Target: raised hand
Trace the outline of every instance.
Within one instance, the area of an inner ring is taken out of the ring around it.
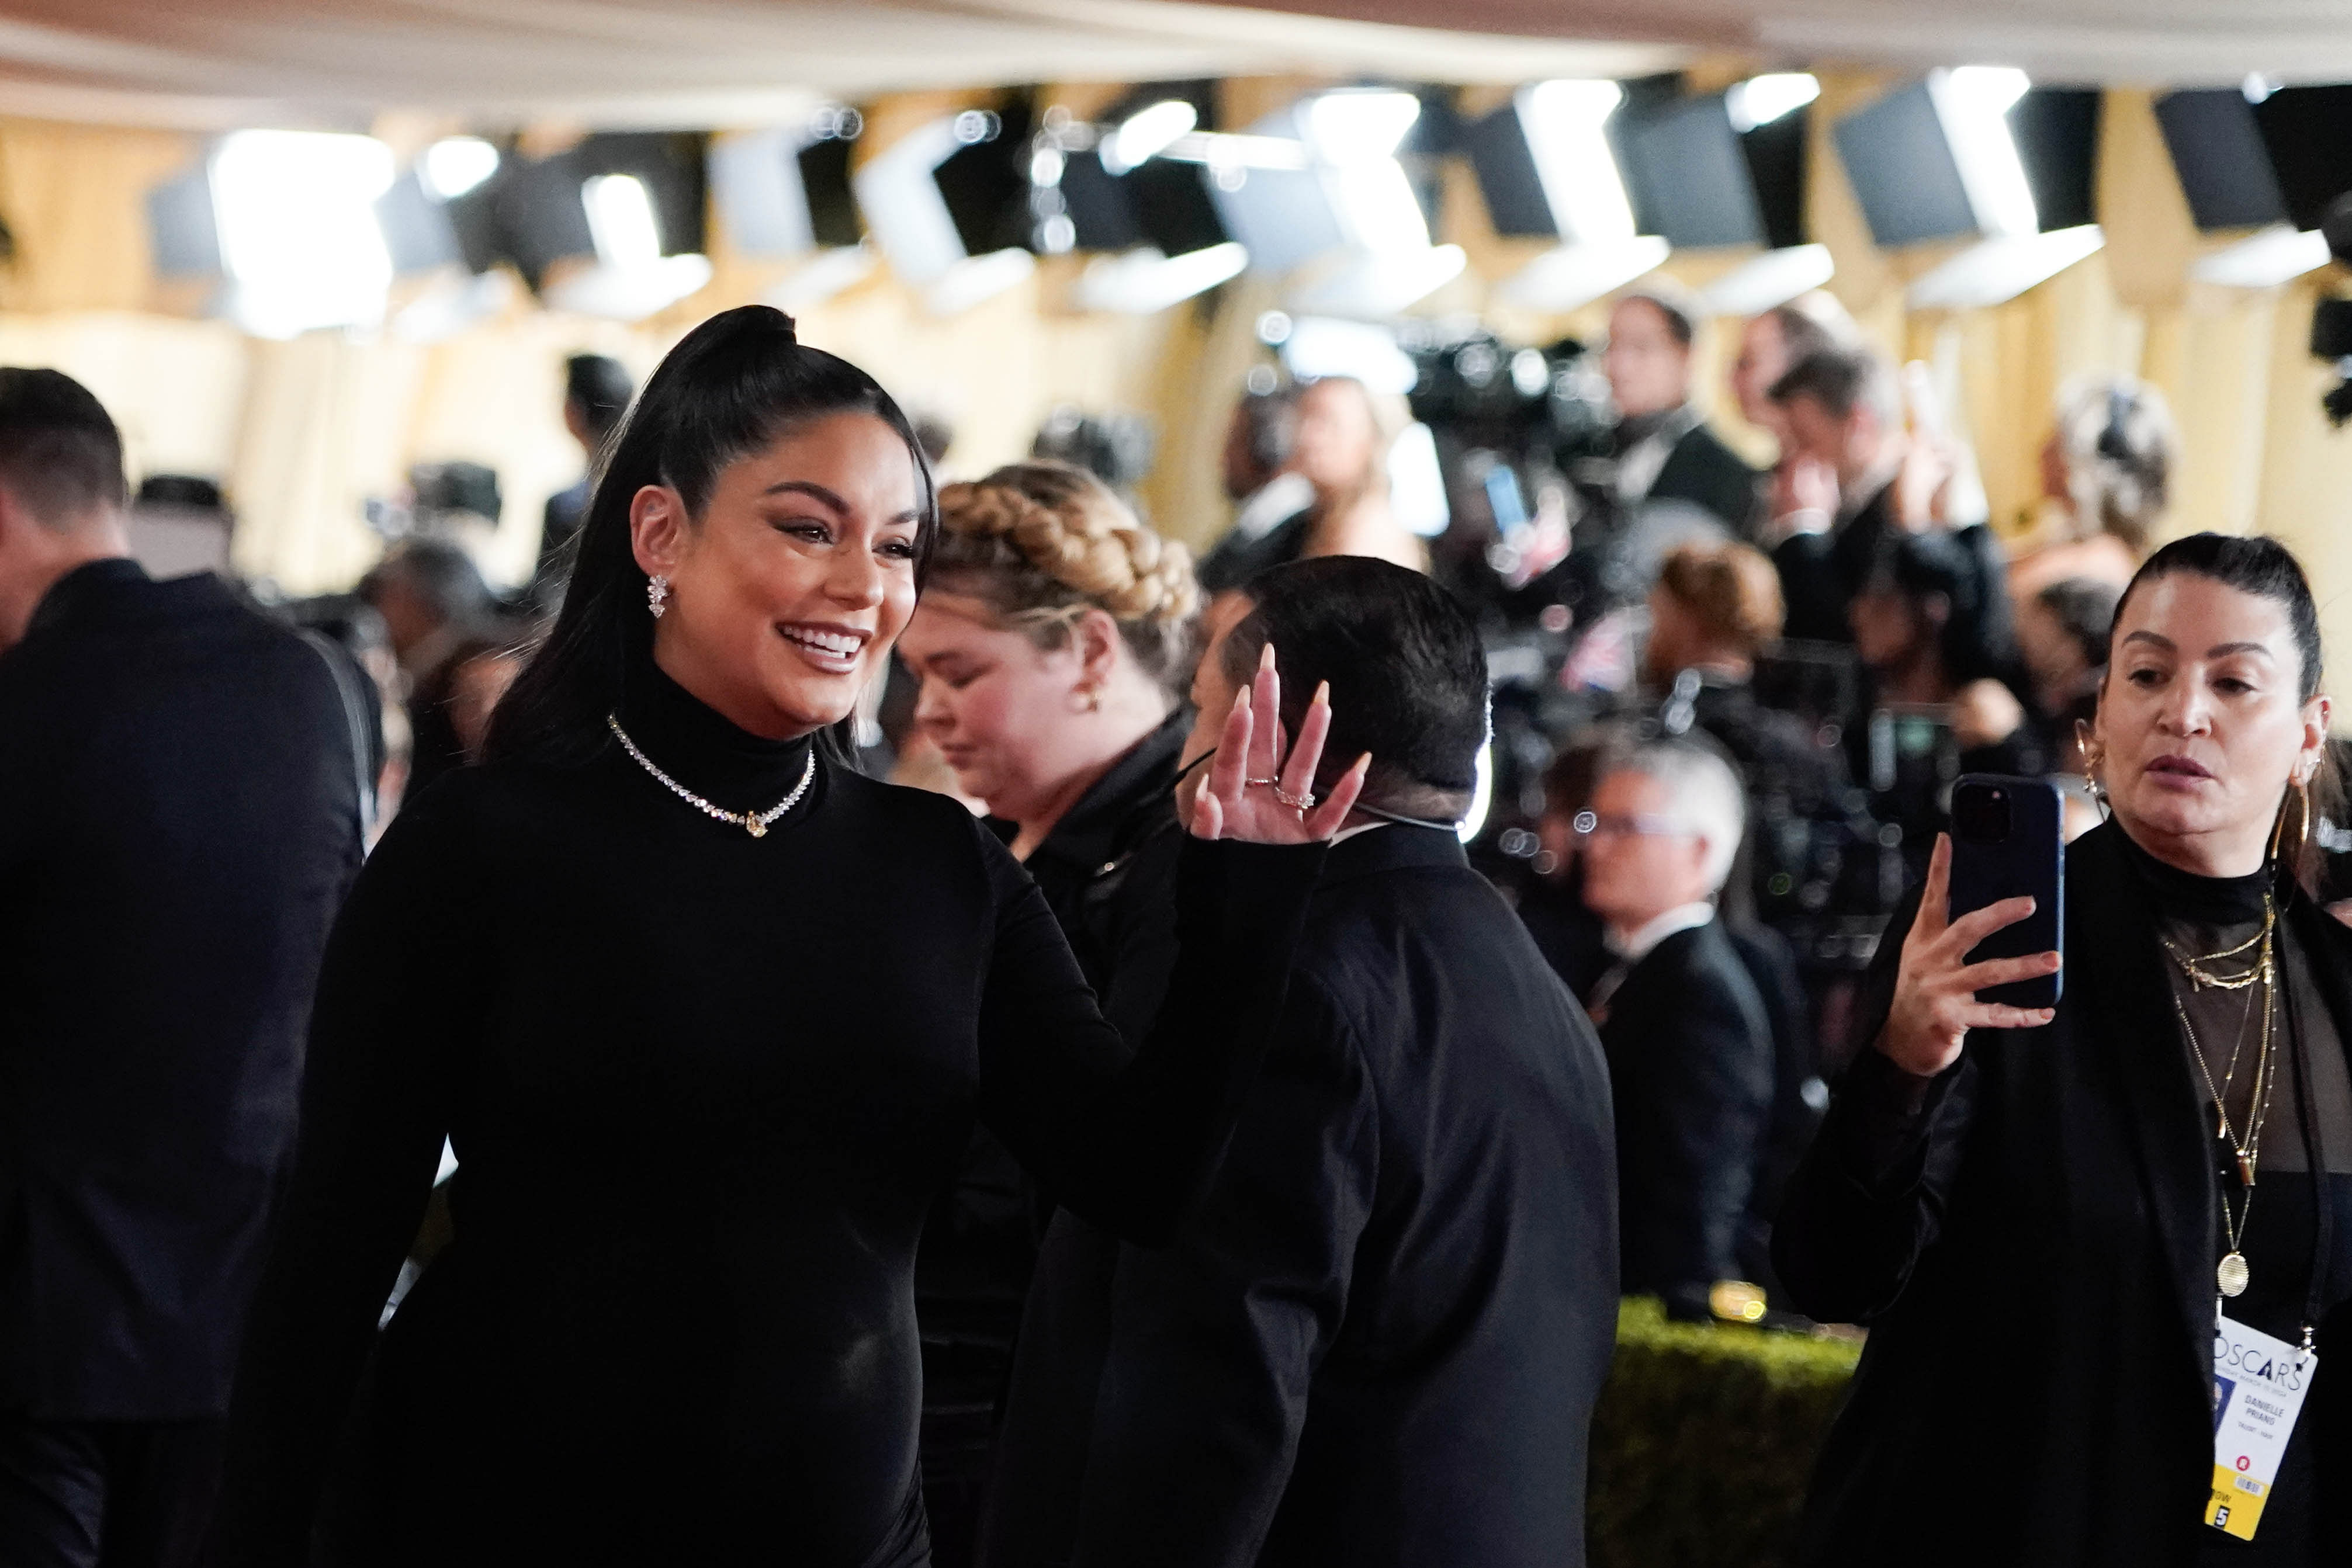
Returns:
[[[1974,993],[1984,988],[2054,973],[2061,966],[2056,951],[1968,964],[1965,956],[1993,933],[2032,915],[2035,901],[2024,896],[2004,900],[1950,921],[1948,916],[1950,839],[1938,834],[1917,914],[1903,945],[1892,1009],[1874,1044],[1905,1071],[1925,1077],[1940,1073],[1958,1057],[1968,1030],[2033,1028],[2050,1023],[2055,1010],[1978,1002]]]
[[[1360,794],[1371,759],[1367,753],[1335,784],[1328,797],[1316,801],[1313,785],[1331,722],[1327,685],[1318,688],[1304,719],[1296,744],[1286,747],[1279,716],[1280,686],[1274,649],[1268,643],[1250,687],[1236,695],[1205,783],[1193,806],[1190,831],[1197,837],[1293,845],[1328,839],[1340,829]]]

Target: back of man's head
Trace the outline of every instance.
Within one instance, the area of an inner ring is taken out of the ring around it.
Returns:
[[[1237,691],[1246,685],[1268,641],[1276,648],[1283,685],[1283,722],[1295,737],[1318,685],[1329,682],[1333,720],[1317,786],[1324,790],[1365,751],[1374,758],[1362,797],[1368,804],[1401,814],[1440,821],[1456,819],[1468,806],[1487,731],[1486,659],[1475,623],[1447,591],[1419,573],[1370,557],[1332,556],[1303,560],[1264,573],[1244,590],[1252,608],[1222,641],[1222,672]]]
[[[577,412],[590,440],[601,444],[619,423],[634,393],[632,378],[621,362],[602,354],[577,354],[566,361],[566,403]]]
[[[115,424],[98,400],[81,384],[54,369],[0,368],[0,487],[43,528],[68,533],[95,516],[117,513],[127,502],[121,437]]]

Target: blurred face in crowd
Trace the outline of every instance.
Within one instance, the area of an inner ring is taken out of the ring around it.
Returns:
[[[875,676],[914,608],[919,486],[908,446],[883,420],[865,413],[839,413],[789,426],[765,446],[722,469],[698,517],[688,517],[677,491],[647,486],[632,500],[631,525],[635,555],[643,570],[668,578],[672,594],[655,631],[655,660],[673,679],[740,727],[772,739],[801,736],[847,716],[861,689]]]
[[[1706,899],[1713,891],[1706,883],[1706,841],[1695,825],[1679,817],[1666,784],[1643,773],[1619,769],[1605,776],[1589,803],[1594,826],[1580,841],[1585,872],[1583,894],[1586,905],[1615,929],[1629,932],[1675,907]]]
[[[1132,711],[1138,689],[1150,685],[1132,663],[1110,615],[1090,609],[1076,620],[1063,646],[1045,648],[1023,632],[998,625],[982,601],[937,588],[926,595],[900,643],[900,655],[920,682],[915,721],[938,746],[964,792],[985,802],[992,815],[1025,823],[1061,810],[1157,718]]]
[[[2176,571],[2147,582],[2130,596],[2118,615],[2095,727],[2098,769],[2115,815],[2142,845],[2172,863],[2210,874],[2244,874],[2261,867],[2284,791],[2319,762],[2331,707],[2325,695],[2301,699],[2302,664],[2285,607],[2194,572]]]
[[[1769,397],[1769,389],[1790,367],[1786,341],[1777,317],[1769,313],[1750,319],[1743,328],[1739,349],[1729,375],[1729,384],[1744,418],[1751,424],[1777,434],[1781,430],[1780,412]]]
[[[487,653],[467,660],[453,673],[447,711],[467,758],[478,762],[492,711],[522,669],[522,658],[511,652]]]
[[[1349,491],[1360,486],[1376,469],[1381,456],[1380,430],[1367,393],[1360,384],[1340,378],[1312,382],[1299,393],[1292,467],[1325,495]]]
[[[1930,595],[1925,604],[1916,601],[1895,585],[1883,580],[1871,583],[1850,602],[1848,615],[1857,656],[1864,666],[1881,674],[1900,670],[1911,664],[1941,628],[1939,611],[1945,604],[1941,595]]]
[[[1846,418],[1839,418],[1812,396],[1799,395],[1780,405],[1781,433],[1787,453],[1821,463],[1836,475],[1841,486],[1851,489],[1865,480],[1877,454],[1874,423],[1866,411],[1858,405]]]
[[[1620,302],[1612,313],[1603,366],[1621,415],[1635,417],[1668,412],[1687,401],[1690,389],[1690,350],[1676,340],[1663,311],[1647,300],[1633,298]]]

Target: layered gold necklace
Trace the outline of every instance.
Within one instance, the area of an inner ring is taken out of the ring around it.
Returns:
[[[2246,941],[2213,953],[2194,956],[2166,938],[2162,946],[2194,989],[2244,990],[2250,993],[2235,1042],[2219,1081],[2178,994],[2174,998],[2176,1013],[2215,1109],[2216,1135],[2232,1150],[2241,1184],[2241,1202],[2233,1212],[2226,1192],[2221,1197],[2228,1247],[2216,1270],[2217,1287],[2224,1297],[2237,1297],[2247,1288],[2251,1271],[2241,1245],[2256,1181],[2261,1141],[2276,1081],[2273,1022],[2276,1008],[2274,904],[2266,894],[2262,928]],[[2243,1128],[2231,1122],[2227,1097],[2234,1085],[2253,1012],[2259,1005],[2261,1021]],[[2214,967],[2242,959],[2248,967],[2235,971]]]

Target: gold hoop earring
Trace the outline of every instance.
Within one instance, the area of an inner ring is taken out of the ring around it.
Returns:
[[[2301,843],[2306,847],[2310,841],[2313,827],[2313,818],[2309,788],[2310,775],[2307,773],[2298,779],[2296,786],[2302,819]]]

